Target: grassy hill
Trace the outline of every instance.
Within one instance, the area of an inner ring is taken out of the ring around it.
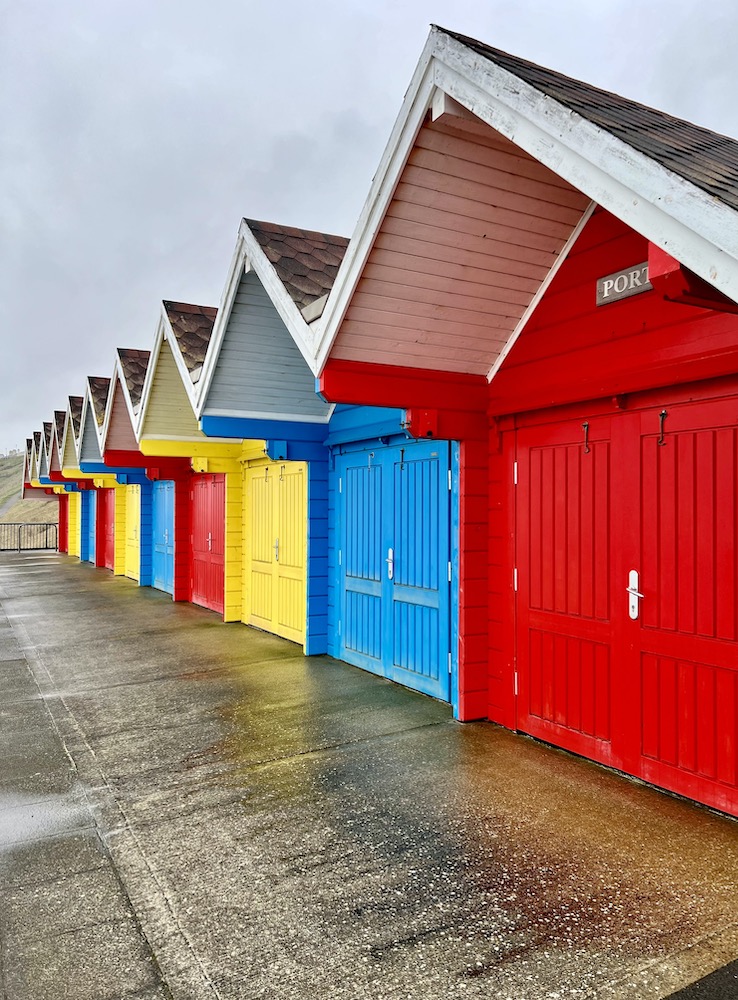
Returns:
[[[21,479],[23,462],[23,455],[0,458],[0,523],[38,523],[58,521],[58,502],[54,499],[36,499],[20,500]]]
[[[0,457],[0,509],[13,497],[20,498],[21,479],[23,463],[23,455],[6,457]]]

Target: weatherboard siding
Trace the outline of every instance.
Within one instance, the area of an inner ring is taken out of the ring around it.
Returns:
[[[84,426],[81,436],[81,441],[79,462],[102,462],[102,457],[100,452],[95,419],[92,411],[92,407],[88,406],[86,410]]]
[[[116,385],[111,414],[105,446],[106,450],[125,450],[136,451],[138,447],[124,395],[120,382],[116,380]]]
[[[231,312],[207,399],[206,413],[233,411],[256,412],[265,416],[284,413],[315,419],[326,418],[330,409],[315,392],[314,379],[305,361],[256,274],[249,272],[242,277]]]
[[[585,211],[589,201],[560,178],[488,128],[465,132],[437,120],[424,125],[410,154],[339,331],[331,356],[337,358],[486,375]]]
[[[168,342],[164,341],[157,359],[142,431],[142,438],[184,438],[198,440],[206,440],[200,429]]]
[[[81,497],[79,492],[74,492],[69,494],[68,507],[68,555],[73,556],[80,557],[81,549]]]

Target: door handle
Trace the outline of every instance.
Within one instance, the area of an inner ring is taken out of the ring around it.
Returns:
[[[631,620],[637,620],[639,617],[639,601],[645,596],[638,591],[639,581],[639,575],[637,570],[630,570],[629,574],[627,592],[629,596],[629,616]]]
[[[386,559],[387,567],[387,571],[388,579],[392,580],[394,576],[394,550],[391,546],[388,550],[388,555]]]
[[[275,557],[275,561],[278,562],[279,560],[279,538],[276,538],[273,548],[274,548]]]
[[[212,533],[208,531],[207,540],[208,551],[211,551],[212,547]]]

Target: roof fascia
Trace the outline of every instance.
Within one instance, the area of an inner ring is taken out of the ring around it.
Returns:
[[[397,119],[331,294],[316,332],[315,371],[322,371],[420,126],[432,100],[434,89],[439,89],[533,157],[732,299],[738,302],[738,228],[735,224],[736,213],[693,185],[609,133],[434,27],[431,32]]]
[[[301,311],[291,298],[272,263],[267,257],[245,220],[241,224],[239,234],[243,241],[251,265],[294,341],[311,372],[315,376],[315,338],[313,329],[306,321]]]
[[[463,44],[440,31],[436,33],[434,76],[436,85],[478,117],[635,230],[664,249],[734,301],[738,301],[738,230],[736,212],[599,126],[547,96],[508,71],[479,56]]]
[[[373,180],[367,197],[322,314],[310,327],[314,345],[312,355],[308,360],[314,375],[318,376],[323,369],[360,276],[415,140],[431,104],[434,88],[432,59],[435,43],[432,29],[409,86]]]
[[[108,397],[106,405],[105,417],[101,435],[101,454],[104,454],[110,427],[116,389],[118,384],[120,384],[124,397],[128,414],[132,427],[135,427],[135,419],[132,402],[123,370],[119,353],[116,348],[115,364],[110,384]]]
[[[201,376],[195,387],[194,402],[195,414],[199,420],[206,405],[208,395],[219,357],[242,276],[249,267],[244,241],[240,231],[218,307],[218,311],[203,365]]]
[[[170,322],[166,309],[162,303],[163,334],[169,345],[179,374],[193,410],[195,413],[195,407],[196,385],[192,380],[188,369],[181,352],[177,339]]]
[[[161,312],[158,319],[155,337],[142,391],[141,401],[136,419],[133,423],[136,440],[140,442],[142,429],[144,424],[155,375],[164,338],[164,307],[162,302]]]

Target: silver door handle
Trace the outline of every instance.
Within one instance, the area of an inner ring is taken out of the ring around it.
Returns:
[[[209,551],[211,551],[212,547],[212,533],[208,532],[207,540],[208,550]]]
[[[639,601],[645,596],[638,590],[639,582],[639,575],[637,570],[630,570],[629,574],[627,592],[629,596],[629,603],[628,612],[631,620],[637,620],[639,616]]]
[[[168,529],[165,529],[164,536],[164,543],[167,544],[168,542]]]
[[[276,538],[274,545],[275,559],[276,562],[280,561],[279,560],[279,538]]]
[[[394,574],[394,550],[391,546],[388,550],[388,555],[386,559],[388,579],[392,581]]]

